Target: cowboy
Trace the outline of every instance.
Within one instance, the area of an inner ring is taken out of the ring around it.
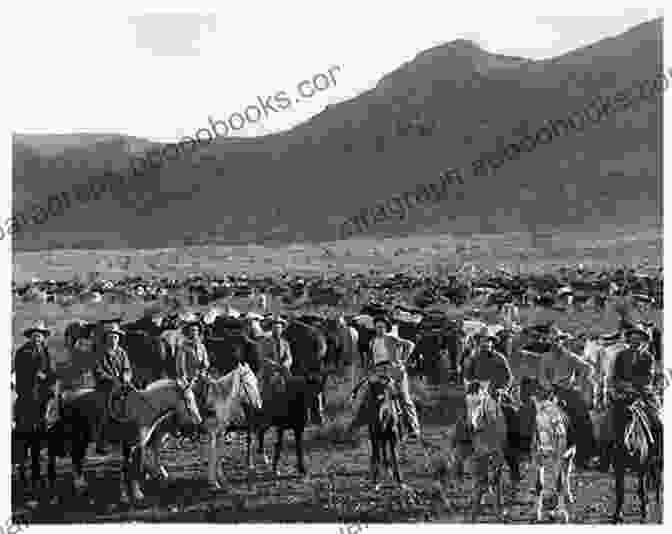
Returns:
[[[375,337],[369,341],[369,351],[370,357],[369,372],[380,366],[384,366],[386,374],[393,378],[396,388],[396,396],[400,402],[400,406],[410,431],[407,437],[411,439],[420,439],[421,431],[416,408],[411,398],[407,372],[405,366],[405,361],[415,348],[415,344],[411,341],[403,339],[392,333],[392,324],[385,316],[378,316],[374,321]],[[356,410],[356,414],[349,428],[350,432],[360,425],[362,404]],[[355,397],[358,387],[351,396]]]
[[[103,346],[97,354],[97,362],[94,372],[96,383],[96,389],[102,392],[101,399],[104,403],[101,407],[102,416],[95,430],[96,453],[104,455],[108,453],[105,443],[104,433],[110,417],[108,406],[112,393],[118,390],[125,391],[130,387],[133,374],[128,354],[120,345],[121,338],[125,333],[116,322],[103,325]]]
[[[202,326],[195,316],[190,316],[183,327],[183,333],[185,337],[177,347],[175,359],[176,360],[177,380],[178,384],[185,390],[192,387],[196,379],[202,375],[207,374],[210,367],[210,360],[206,349],[201,338],[202,334]]]
[[[614,407],[615,403],[625,402],[631,404],[637,400],[643,401],[645,411],[648,417],[657,448],[661,446],[662,432],[661,403],[654,390],[654,385],[657,366],[655,359],[648,347],[649,337],[647,333],[640,329],[632,329],[625,332],[628,348],[619,353],[615,359],[611,378],[612,392],[611,396],[612,406],[608,413],[606,420],[608,441],[613,441],[614,421],[615,414]]]
[[[293,359],[290,345],[286,338],[283,335],[288,323],[285,319],[278,317],[272,320],[272,334],[271,338],[273,349],[273,358],[282,368],[285,379],[287,379],[291,374],[291,370],[293,363]]]
[[[463,377],[465,381],[490,381],[491,393],[508,391],[513,383],[513,376],[508,361],[505,356],[494,350],[494,344],[497,340],[496,336],[491,335],[487,327],[483,327],[474,337],[478,348],[474,350],[468,359],[464,362]],[[471,443],[471,438],[466,421],[458,418],[457,431],[457,441],[464,444]],[[511,411],[507,405],[506,415],[507,421],[511,421]],[[524,434],[526,429],[518,428],[519,434]]]
[[[509,390],[513,382],[513,376],[508,361],[504,355],[494,350],[494,343],[498,341],[496,337],[490,334],[486,326],[477,335],[477,341],[480,348],[464,363],[464,379],[469,381],[476,380],[489,380],[493,390]]]
[[[17,350],[14,361],[17,399],[15,409],[16,407],[17,430],[30,433],[45,422],[42,415],[46,413],[50,398],[57,398],[59,385],[55,371],[55,361],[51,358],[46,345],[46,338],[52,334],[43,321],[37,321],[34,326],[25,330],[22,335],[30,340]]]

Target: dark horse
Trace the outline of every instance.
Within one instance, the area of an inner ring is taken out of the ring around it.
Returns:
[[[652,409],[630,392],[614,400],[611,409],[615,441],[611,449],[611,462],[613,463],[616,489],[616,507],[612,519],[615,524],[623,521],[622,508],[624,500],[624,484],[626,470],[630,469],[638,475],[638,494],[640,502],[641,522],[647,522],[648,491],[655,490],[657,507],[661,510],[661,488],[663,477],[663,436],[662,427],[654,426],[648,411]]]
[[[120,404],[107,402],[113,412],[105,430],[105,434],[109,441],[121,443],[123,458],[121,493],[121,500],[125,502],[129,500],[129,489],[136,501],[141,501],[144,497],[140,487],[140,482],[143,471],[143,449],[157,427],[164,419],[177,416],[181,420],[187,420],[193,424],[199,424],[201,420],[193,397],[186,400],[174,380],[167,379],[154,382],[143,390],[130,390]],[[65,455],[63,444],[70,443],[70,456],[72,461],[75,491],[79,493],[88,488],[83,471],[83,461],[101,415],[101,402],[106,396],[105,392],[92,389],[82,389],[68,395],[61,403],[60,418],[48,431],[50,478],[56,455]],[[117,394],[113,394],[109,400],[120,400]]]
[[[398,485],[403,483],[400,475],[396,448],[400,440],[401,432],[401,420],[397,403],[390,388],[390,378],[386,376],[377,376],[376,379],[369,380],[369,386],[363,403],[364,417],[368,424],[369,437],[371,444],[371,478],[373,483],[377,484],[378,477],[381,461],[389,471],[388,451],[390,456],[394,478]]]
[[[297,461],[297,469],[302,476],[307,474],[303,454],[303,435],[308,422],[308,413],[318,395],[323,390],[324,378],[319,374],[307,374],[303,376],[284,376],[278,363],[265,359],[261,373],[263,408],[259,410],[249,410],[246,416],[249,431],[247,437],[247,461],[249,466],[253,466],[251,451],[252,432],[256,433],[258,441],[258,454],[264,455],[264,435],[269,428],[275,427],[277,432],[277,440],[275,446],[273,462],[273,470],[278,474],[278,465],[283,445],[284,432],[292,429],[294,436]]]
[[[22,483],[26,483],[25,460],[29,455],[31,460],[31,479],[34,491],[42,484],[40,457],[40,453],[44,445],[48,445],[50,459],[62,453],[62,443],[49,439],[50,435],[49,412],[57,391],[51,385],[42,383],[38,388],[38,400],[31,405],[24,407],[24,411],[31,410],[33,415],[25,422],[19,417],[17,427],[12,430],[12,464],[18,465],[18,474]],[[49,487],[53,488],[56,480],[55,459],[48,463],[48,475]],[[22,400],[17,399],[20,405]]]
[[[328,346],[326,337],[320,329],[297,320],[292,320],[283,334],[290,344],[293,359],[292,370],[292,375],[315,378],[319,376],[321,381],[318,394],[312,398],[312,403],[308,408],[314,423],[323,424],[324,390],[326,383],[327,374],[322,372]]]

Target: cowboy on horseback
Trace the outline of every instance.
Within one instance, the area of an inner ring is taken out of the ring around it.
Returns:
[[[498,339],[489,333],[486,326],[474,336],[479,348],[465,361],[463,375],[465,384],[475,381],[488,381],[490,384],[492,397],[497,397],[500,393],[508,392],[513,382],[513,375],[507,359],[504,355],[494,350],[494,344]],[[466,444],[471,442],[472,437],[469,432],[468,425],[462,419],[458,419],[457,432],[457,441]],[[468,394],[469,390],[464,392]]]
[[[94,376],[96,380],[96,389],[105,394],[101,396],[101,410],[102,416],[95,428],[96,453],[104,455],[108,453],[105,443],[105,429],[110,419],[109,404],[114,393],[121,392],[122,396],[131,386],[133,374],[128,354],[120,345],[121,337],[126,335],[118,323],[105,324],[103,331],[103,346],[97,356],[97,364],[94,370]]]
[[[51,333],[43,321],[38,321],[33,327],[26,330],[22,334],[30,340],[17,350],[14,361],[17,399],[16,406],[17,431],[31,433],[46,422],[43,417],[47,411],[47,403],[52,399],[57,398],[59,386],[55,370],[55,362],[51,357],[46,346],[46,339]]]
[[[611,380],[611,401],[606,420],[607,429],[607,436],[614,438],[616,407],[625,405],[630,406],[639,401],[649,421],[654,441],[653,446],[659,448],[658,452],[662,454],[661,446],[662,432],[661,401],[656,393],[654,385],[656,380],[657,363],[649,348],[649,335],[641,329],[631,329],[625,332],[628,348],[619,353],[615,360]],[[609,465],[602,464],[605,468]]]
[[[494,390],[509,390],[513,382],[513,376],[508,361],[504,355],[494,349],[494,343],[498,341],[498,338],[490,334],[485,326],[477,336],[479,348],[464,364],[464,378],[469,381],[478,380],[489,380]]]
[[[375,336],[369,343],[370,359],[368,369],[370,374],[374,374],[383,368],[385,374],[392,378],[395,388],[395,396],[399,402],[401,410],[410,429],[408,438],[415,439],[421,439],[421,432],[419,420],[415,406],[411,398],[407,372],[404,364],[408,356],[413,352],[415,345],[412,341],[403,339],[391,333],[392,325],[387,318],[381,316],[374,319]],[[355,411],[355,416],[349,427],[348,432],[352,431],[363,423],[362,411],[363,405],[361,404]],[[352,394],[353,399],[359,388],[370,376],[366,376],[355,389]]]
[[[210,360],[205,346],[201,338],[203,329],[202,325],[193,314],[186,318],[186,323],[183,327],[183,333],[185,337],[177,347],[175,356],[177,376],[177,382],[185,394],[185,400],[189,390],[193,391],[198,398],[200,393],[202,393],[198,387],[198,379],[202,376],[207,375],[210,368]],[[194,392],[194,386],[199,389]]]

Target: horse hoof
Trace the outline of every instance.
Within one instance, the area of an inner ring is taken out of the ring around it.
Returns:
[[[128,494],[126,490],[125,489],[121,491],[120,498],[120,503],[124,505],[126,505],[130,504],[130,499]]]
[[[135,488],[133,491],[133,499],[135,502],[139,502],[143,501],[145,497],[143,492],[139,488]]]
[[[222,489],[222,485],[218,482],[220,481],[210,481],[208,485],[208,486],[211,491],[217,491]]]

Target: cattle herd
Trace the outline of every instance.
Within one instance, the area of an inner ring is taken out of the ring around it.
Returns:
[[[133,364],[135,385],[141,388],[158,379],[175,377],[174,353],[182,325],[197,318],[203,328],[203,337],[215,370],[223,376],[244,360],[256,374],[268,352],[271,317],[284,316],[290,324],[286,335],[294,352],[293,374],[301,375],[313,370],[336,373],[350,367],[357,370],[348,375],[348,386],[353,388],[362,372],[373,331],[373,318],[383,314],[393,322],[397,336],[414,341],[416,347],[406,362],[409,375],[426,385],[461,388],[464,359],[475,347],[473,338],[486,327],[500,342],[494,347],[508,358],[517,380],[524,376],[551,380],[570,374],[589,406],[598,410],[604,402],[609,347],[621,341],[617,334],[588,326],[572,331],[558,327],[554,321],[530,321],[545,309],[565,316],[589,311],[595,317],[615,309],[623,322],[633,321],[651,333],[652,349],[662,358],[662,325],[648,318],[660,315],[663,305],[663,269],[627,268],[593,271],[581,265],[546,274],[516,274],[501,269],[494,272],[458,272],[437,276],[417,272],[322,275],[227,276],[191,275],[183,279],[128,277],[117,280],[63,281],[34,279],[29,283],[12,285],[15,304],[60,307],[64,316],[81,304],[101,311],[101,317],[83,319],[72,316],[61,333],[68,359],[59,363],[65,389],[86,387],[91,379],[90,369],[104,321],[118,321],[126,334],[122,341]],[[106,304],[146,309],[142,317],[107,316]],[[328,388],[322,388],[313,424],[325,425],[324,412],[330,401]],[[291,329],[298,323],[306,329]],[[639,311],[640,319],[631,319]]]

